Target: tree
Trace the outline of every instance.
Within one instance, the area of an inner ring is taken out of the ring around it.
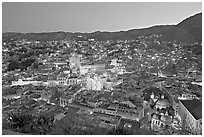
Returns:
[[[54,122],[54,118],[53,116],[49,116],[42,115],[38,116],[35,116],[33,120],[31,128],[32,128],[31,133],[36,134],[45,134],[43,135],[50,133],[52,125],[53,120]]]
[[[18,112],[20,113],[10,113],[8,114],[9,118],[9,124],[12,129],[12,130],[23,133],[38,134],[48,134],[50,132],[54,118],[53,116],[46,116],[44,115],[34,116],[31,114],[23,112]]]
[[[9,114],[10,119],[9,117],[9,120],[11,122],[9,122],[12,129],[17,131],[18,132],[24,132],[24,133],[28,131],[29,131],[28,126],[31,122],[32,124],[32,115],[24,113],[18,113],[14,114],[16,113],[13,113]]]
[[[117,129],[112,128],[112,130],[111,128],[107,134],[110,135],[132,135],[133,133],[131,131],[124,128],[115,128]]]
[[[19,65],[18,61],[14,60],[11,60],[9,64],[7,69],[9,70],[7,71],[12,71],[16,69],[19,69]]]
[[[31,66],[31,64],[37,59],[27,59],[21,62],[22,69],[27,69],[27,67]]]
[[[43,63],[39,62],[34,62],[34,64],[33,62],[31,66],[35,69],[39,69],[38,68],[39,65],[43,65]]]

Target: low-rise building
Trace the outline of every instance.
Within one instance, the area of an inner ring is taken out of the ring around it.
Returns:
[[[3,96],[3,99],[8,100],[17,99],[21,98],[21,95],[15,94],[10,94],[12,95],[7,95]]]
[[[64,107],[73,102],[74,98],[73,100],[73,97],[68,95],[69,96],[61,97],[60,98],[60,106],[63,107]]]
[[[80,74],[83,75],[87,74],[89,72],[95,72],[93,73],[98,72],[104,72],[105,70],[105,64],[97,64],[95,65],[88,65],[80,66]]]
[[[56,61],[52,63],[56,69],[59,69],[63,67],[63,66],[67,66],[69,64],[65,61]]]
[[[47,85],[49,87],[57,87],[55,86],[59,85],[59,81],[57,80],[47,80],[47,83],[44,85]]]
[[[22,86],[32,84],[32,85],[36,85],[37,86],[42,84],[42,81],[23,81],[22,79],[18,79],[18,81],[12,81],[11,87],[12,86]]]
[[[86,82],[87,86],[87,89],[90,90],[98,90],[98,91],[103,89],[105,84],[105,82],[106,80],[100,77],[95,75],[93,78],[88,76],[87,79],[87,84]]]
[[[177,98],[180,100],[188,100],[197,99],[198,98],[195,94],[191,93],[181,93],[179,97]]]
[[[79,82],[78,78],[68,78],[67,81],[67,85],[75,85],[79,84]]]
[[[52,94],[48,92],[45,92],[41,94],[40,100],[43,100],[49,103],[50,103],[50,99],[52,95]]]
[[[94,117],[97,117],[98,121],[99,121],[98,126],[102,128],[109,129],[114,128],[116,129],[119,125],[120,124],[121,118],[120,116],[111,115],[97,112],[95,112],[91,115]]]
[[[93,108],[97,107],[101,104],[98,100],[91,98],[93,99],[89,99],[87,102],[87,105],[91,107],[95,107]]]
[[[67,82],[66,82],[68,78],[68,75],[66,74],[60,74],[62,75],[58,75],[57,78],[57,79],[59,86],[67,85]]]

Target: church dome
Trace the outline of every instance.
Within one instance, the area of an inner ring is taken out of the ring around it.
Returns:
[[[172,118],[169,116],[167,116],[163,115],[162,117],[161,115],[161,121],[167,123],[171,123],[172,122]]]
[[[158,114],[154,114],[152,117],[155,119],[159,119],[159,115]]]
[[[162,109],[163,108],[167,108],[169,105],[168,101],[166,99],[160,98],[159,100],[158,98],[158,102],[157,100],[155,107],[156,105],[156,108]]]
[[[167,116],[163,115],[161,117],[161,121],[165,121],[163,122],[167,121]]]

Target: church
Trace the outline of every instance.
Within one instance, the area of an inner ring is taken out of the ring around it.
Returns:
[[[145,109],[148,109],[148,114],[147,112],[148,118],[148,119],[150,122],[150,126],[152,130],[157,131],[162,130],[162,129],[170,127],[174,122],[177,122],[174,117],[174,110],[171,104],[171,103],[168,98],[164,93],[154,93],[153,91],[149,97],[149,98],[144,99],[144,100],[143,104]]]

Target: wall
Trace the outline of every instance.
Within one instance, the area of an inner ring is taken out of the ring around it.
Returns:
[[[183,127],[184,127],[191,132],[195,134],[199,134],[203,131],[201,131],[202,127],[202,125],[200,125],[201,120],[196,120],[192,115],[183,104],[179,101],[178,114],[181,118],[181,123]]]

